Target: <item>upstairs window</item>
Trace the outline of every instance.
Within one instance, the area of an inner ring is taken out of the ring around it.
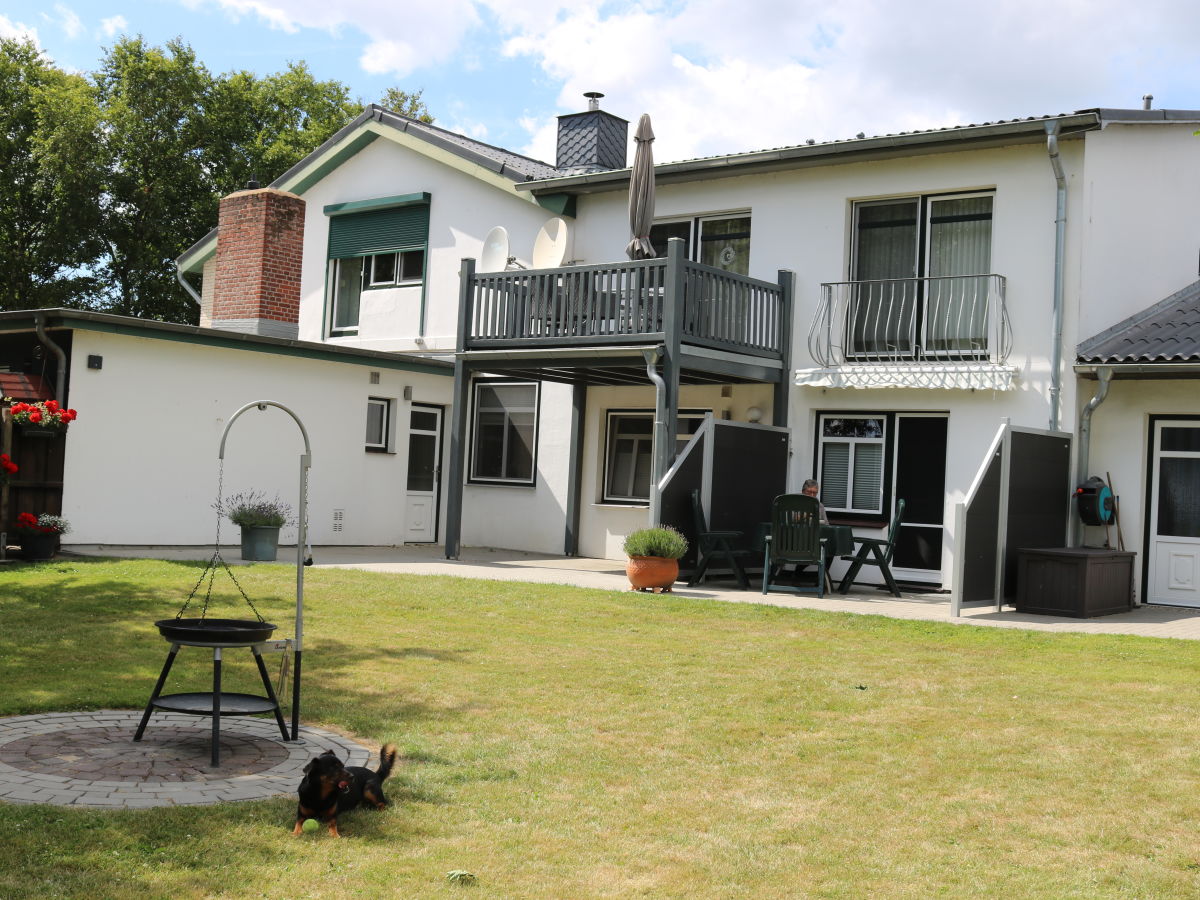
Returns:
[[[357,334],[363,292],[370,290],[423,285],[428,241],[429,215],[429,194],[417,194],[371,201],[352,202],[324,207],[329,219],[329,245],[330,275],[328,331],[331,336]]]
[[[993,193],[975,193],[943,196],[912,197],[859,203],[855,205],[854,244],[850,275],[855,283],[850,308],[850,355],[870,356],[888,354],[937,356],[986,353],[989,315]]]
[[[658,258],[666,257],[668,239],[677,237],[685,241],[685,258],[736,274],[749,275],[751,219],[749,214],[699,217],[654,223],[649,237]]]

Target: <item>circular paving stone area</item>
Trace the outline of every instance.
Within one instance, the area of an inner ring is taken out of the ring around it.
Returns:
[[[255,799],[296,792],[304,765],[314,756],[331,749],[348,765],[367,765],[372,761],[369,748],[333,732],[302,725],[297,742],[283,741],[274,720],[245,718],[221,720],[220,767],[211,768],[211,719],[171,713],[154,713],[140,742],[132,741],[142,711],[108,710],[88,713],[51,713],[0,719],[0,801],[25,804],[40,803],[67,806],[125,808],[179,805],[197,805]]]

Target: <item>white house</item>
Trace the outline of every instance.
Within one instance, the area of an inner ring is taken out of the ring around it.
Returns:
[[[221,271],[226,222],[179,258],[182,278],[201,280],[202,325],[305,346],[387,354],[414,366],[454,362],[457,384],[427,372],[442,454],[434,486],[440,509],[436,537],[453,553],[460,543],[619,558],[621,536],[648,522],[652,485],[706,413],[728,421],[787,427],[787,483],[818,477],[830,515],[870,534],[886,527],[900,498],[909,508],[894,566],[907,580],[950,587],[959,544],[953,516],[1001,423],[1073,433],[1095,391],[1094,366],[1075,347],[1195,281],[1198,243],[1191,221],[1200,196],[1200,111],[1104,109],[813,144],[657,165],[655,245],[663,255],[676,237],[675,259],[628,264],[626,121],[597,108],[560,118],[559,157],[553,167],[372,107],[271,186],[245,194],[302,221],[294,305],[260,302],[237,270]],[[1108,465],[1121,495],[1125,541],[1143,551],[1154,527],[1142,501],[1163,469],[1147,446],[1161,416],[1200,416],[1186,383],[1172,378],[1162,389],[1123,396],[1123,381],[1090,422],[1091,463]],[[539,231],[559,218],[567,224],[564,264],[546,272],[529,268]],[[371,461],[395,469],[363,505],[396,507],[406,481],[406,455]],[[499,272],[476,271],[493,226],[505,227],[514,260]],[[353,543],[396,543],[369,530],[313,535]],[[363,425],[373,395],[360,392],[343,400]],[[675,423],[675,439],[652,447],[655,420]],[[406,439],[405,406],[388,410],[401,446]],[[351,471],[366,459],[338,454],[337,471]],[[70,462],[87,424],[82,415],[67,450]],[[334,491],[313,515],[332,519]],[[73,510],[74,479],[68,479],[63,506]],[[1141,450],[1105,455],[1122,442]]]

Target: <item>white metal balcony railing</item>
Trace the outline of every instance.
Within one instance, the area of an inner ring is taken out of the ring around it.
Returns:
[[[1005,303],[1005,277],[994,274],[875,280],[822,284],[822,299],[809,331],[809,349],[814,359],[825,368],[878,364],[1005,363],[1011,350],[1012,334]]]

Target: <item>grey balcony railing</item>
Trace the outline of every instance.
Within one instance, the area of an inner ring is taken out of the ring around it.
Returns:
[[[858,281],[822,284],[822,300],[809,331],[809,349],[814,359],[824,367],[887,363],[949,363],[982,362],[1002,364],[1007,361],[1013,340],[1005,302],[1005,277],[994,274]]]
[[[683,342],[757,355],[781,356],[785,329],[783,287],[677,258],[476,274],[469,262],[464,266],[463,303],[464,347],[469,348],[529,346],[582,346],[590,344],[621,343],[663,335],[676,327]]]

